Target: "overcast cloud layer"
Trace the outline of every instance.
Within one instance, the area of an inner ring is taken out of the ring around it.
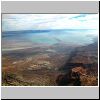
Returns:
[[[40,29],[38,30],[54,29],[98,29],[99,25],[99,15],[97,14],[3,14],[2,17],[2,31],[9,31],[26,30],[33,30]]]

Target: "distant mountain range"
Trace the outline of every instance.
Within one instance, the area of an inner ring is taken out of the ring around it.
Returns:
[[[57,32],[62,31],[75,31],[75,30],[79,31],[83,31],[92,30],[90,29],[48,29],[44,30],[24,30],[12,31],[4,31],[1,33],[39,33],[46,32],[59,31]],[[93,30],[94,30],[94,29],[93,28]]]

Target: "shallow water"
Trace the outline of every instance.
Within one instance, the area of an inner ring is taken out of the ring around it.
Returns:
[[[78,45],[76,44],[82,45],[89,44],[93,42],[93,39],[94,37],[88,34],[91,33],[95,32],[95,30],[89,30],[85,29],[79,30],[81,29],[77,30],[79,29],[71,29],[65,30],[65,29],[63,30],[50,30],[46,32],[41,32],[39,29],[39,32],[31,31],[32,32],[27,32],[23,31],[25,32],[19,31],[18,32],[16,31],[15,33],[11,31],[12,32],[3,32],[2,35],[2,49],[21,48],[25,48],[33,46],[36,44],[36,45],[39,44],[46,44],[50,45],[58,43],[67,43],[74,44]]]

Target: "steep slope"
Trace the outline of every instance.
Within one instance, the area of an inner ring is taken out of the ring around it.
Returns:
[[[76,50],[72,52],[68,60],[65,65],[61,68],[58,70],[62,71],[61,70],[66,74],[58,76],[57,80],[59,80],[58,84],[59,86],[59,81],[61,86],[64,82],[64,85],[74,85],[77,83],[78,86],[79,85],[86,86],[90,85],[88,86],[93,86],[98,84],[98,44],[96,41],[95,43],[87,45],[88,46],[79,47],[75,49]],[[70,80],[69,83],[70,84],[67,84],[66,80]],[[71,77],[67,79],[67,76],[69,76]],[[74,80],[73,82],[73,78],[74,76]],[[78,84],[77,81],[79,82]],[[77,78],[78,75],[78,79]]]
[[[77,50],[73,53],[75,53],[73,57],[72,55],[70,62],[73,63],[81,63],[88,64],[97,63],[98,61],[98,44],[96,41],[95,43],[87,45],[88,46],[84,46],[76,49]]]

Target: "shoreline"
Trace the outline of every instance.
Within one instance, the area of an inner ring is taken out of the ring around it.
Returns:
[[[24,48],[20,47],[22,48],[16,48],[6,49],[2,49],[2,53],[4,51],[9,51],[20,50],[32,48],[34,47],[22,47]]]

